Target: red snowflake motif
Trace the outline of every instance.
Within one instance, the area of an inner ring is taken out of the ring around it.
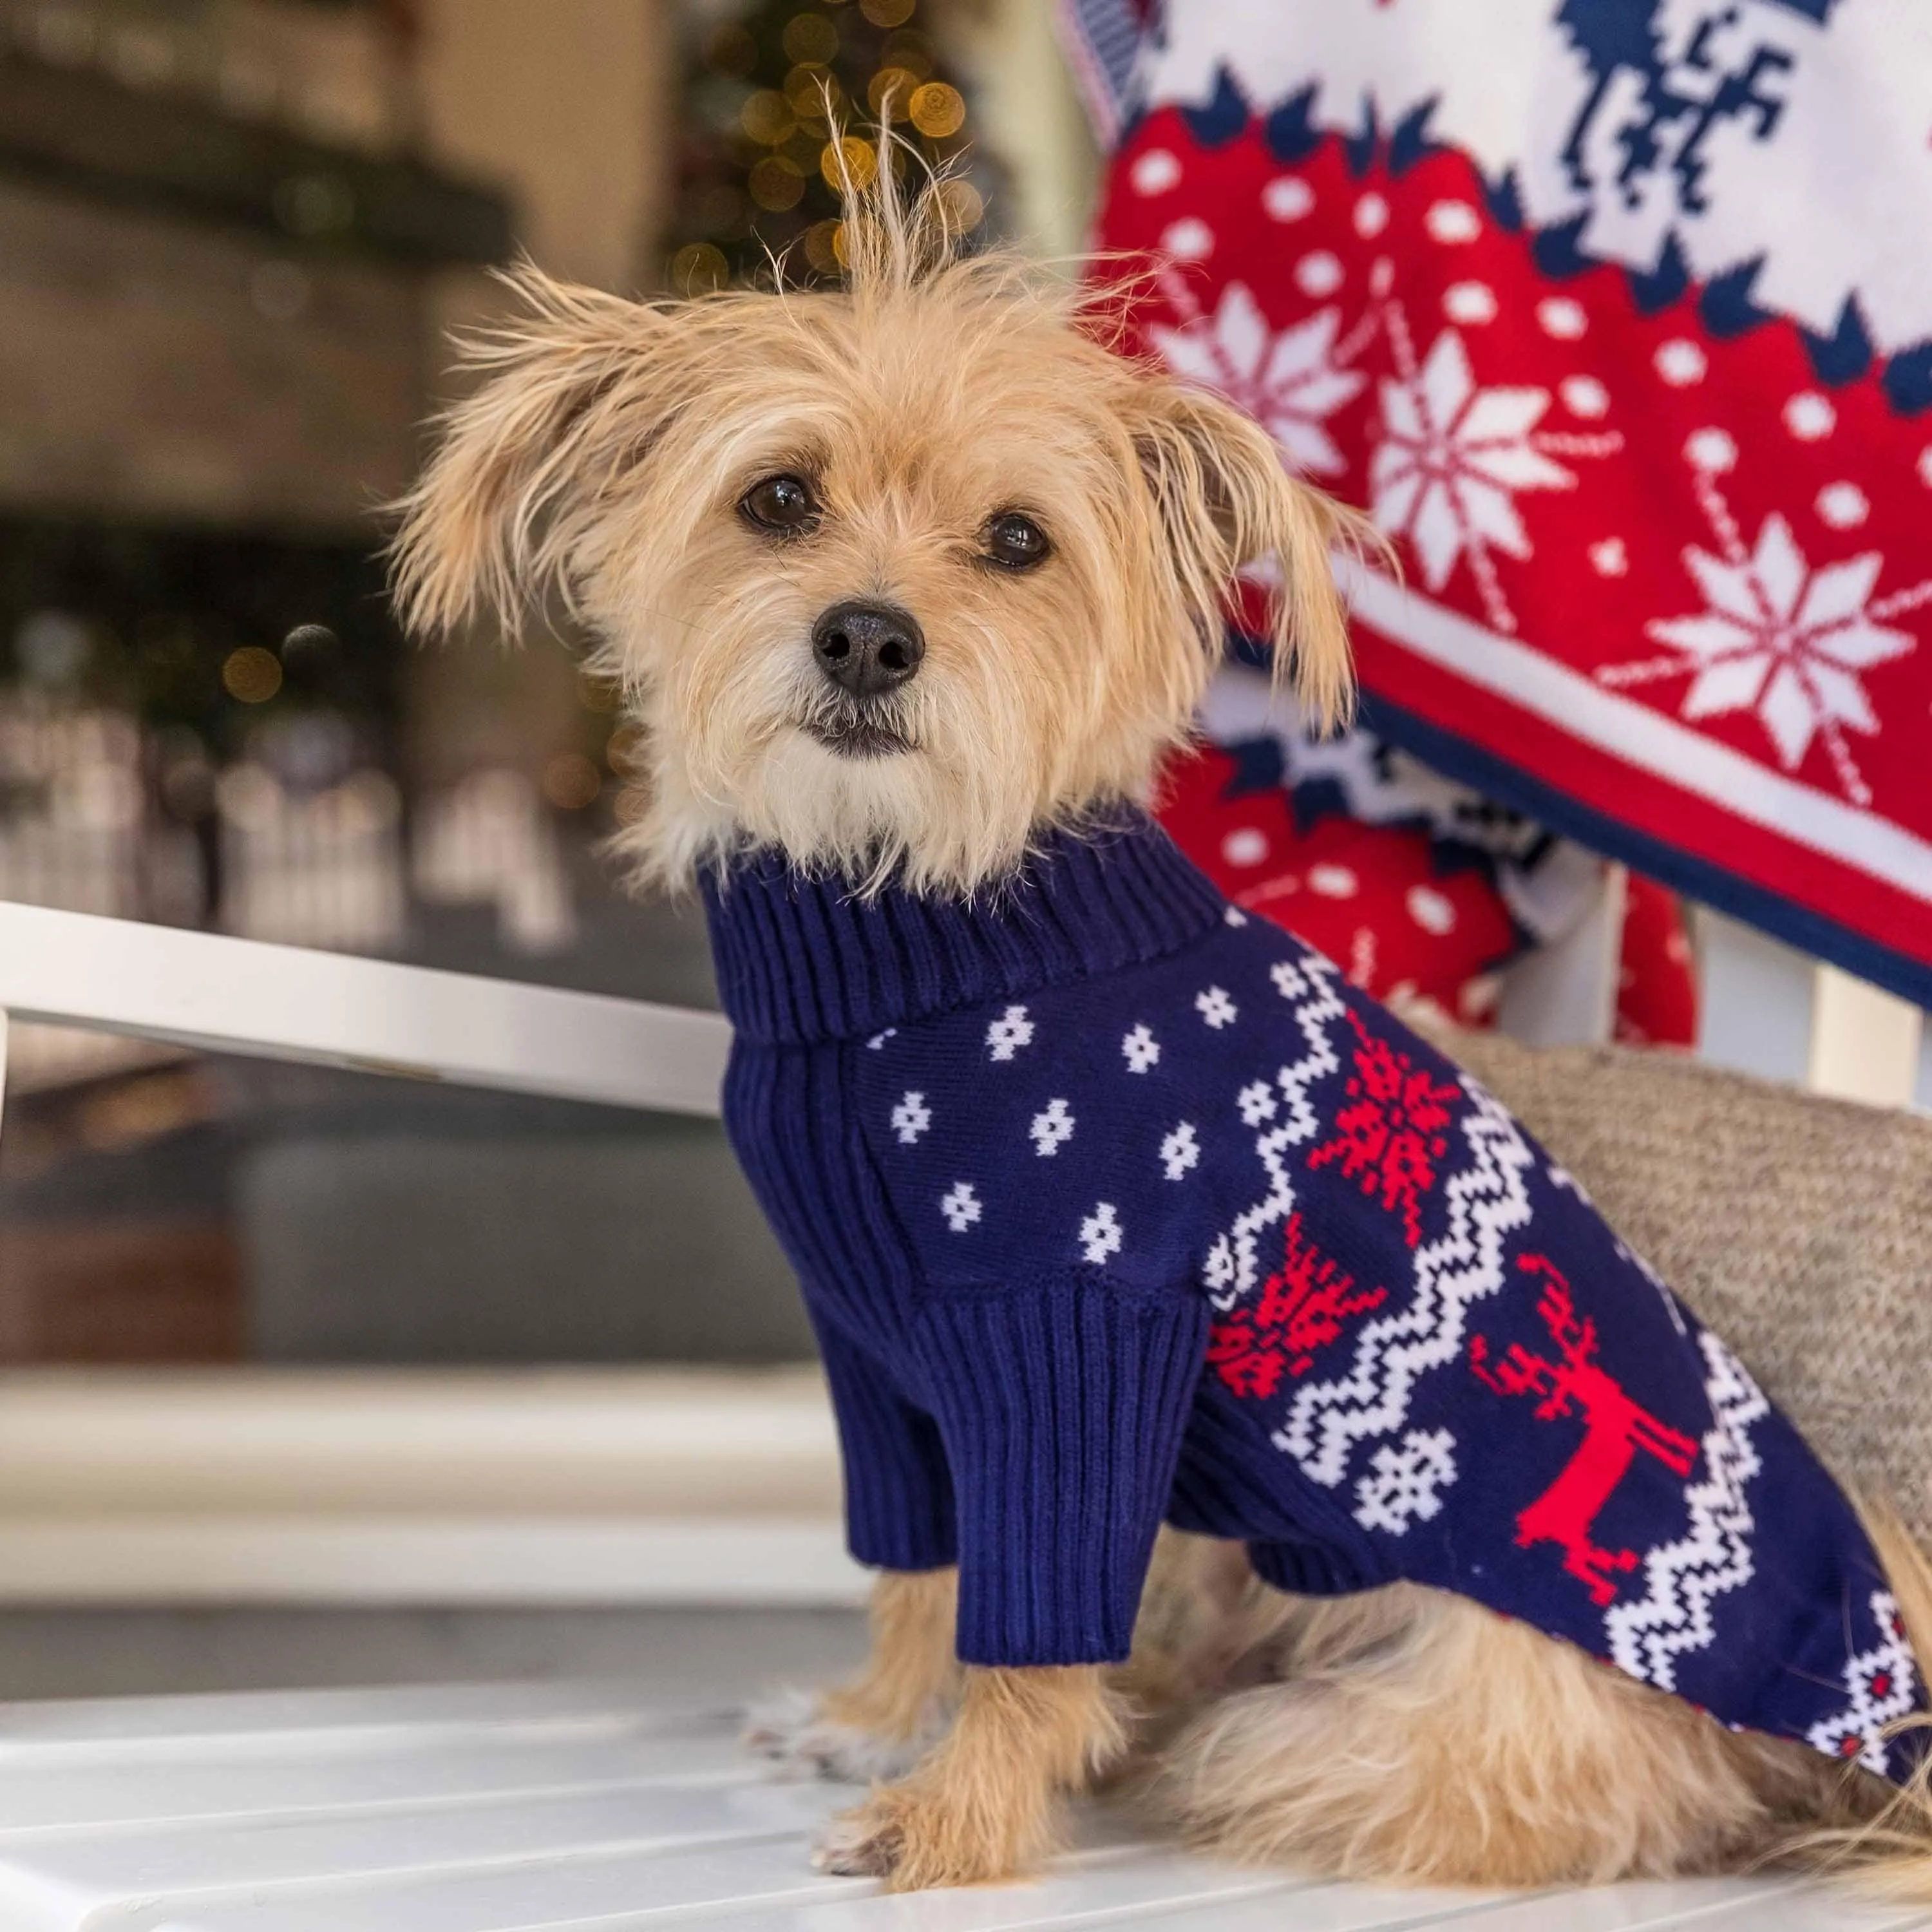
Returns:
[[[1361,1042],[1354,1056],[1355,1071],[1344,1090],[1350,1098],[1336,1117],[1336,1136],[1310,1154],[1309,1166],[1318,1169],[1339,1159],[1345,1177],[1359,1180],[1364,1192],[1402,1216],[1407,1244],[1413,1248],[1420,1242],[1420,1200],[1436,1182],[1436,1164],[1446,1152],[1450,1106],[1460,1096],[1456,1087],[1437,1084],[1426,1070],[1417,1068],[1409,1057],[1369,1034],[1358,1014],[1351,1009],[1346,1016]]]
[[[1353,1279],[1304,1238],[1302,1218],[1298,1213],[1287,1221],[1283,1267],[1265,1282],[1258,1304],[1213,1326],[1207,1358],[1231,1390],[1238,1396],[1263,1398],[1273,1395],[1284,1378],[1299,1377],[1312,1366],[1316,1353],[1340,1340],[1346,1319],[1379,1306],[1388,1294],[1384,1287],[1356,1292]]]

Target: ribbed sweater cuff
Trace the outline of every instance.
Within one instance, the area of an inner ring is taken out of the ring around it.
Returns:
[[[1207,1308],[1198,1301],[1138,1300],[1098,1282],[1076,1280],[1026,1294],[938,1300],[921,1310],[915,1340],[953,1474],[959,1541],[958,1656],[967,1664],[1010,1667],[1118,1662],[1126,1658],[1153,1543],[1166,1505],[1205,1346]]]
[[[855,1561],[868,1567],[911,1572],[949,1566],[956,1561],[956,1538],[951,1481],[943,1444],[933,1420],[902,1400],[869,1358],[836,1331],[822,1329],[820,1339],[841,1439],[848,1548]]]

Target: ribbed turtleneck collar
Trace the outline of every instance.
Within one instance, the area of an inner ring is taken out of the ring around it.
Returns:
[[[1148,818],[1136,812],[1084,832],[1050,834],[1016,875],[966,900],[914,894],[895,884],[863,896],[843,879],[804,873],[772,851],[751,855],[704,879],[717,981],[723,1007],[742,1036],[762,1043],[786,1044],[872,1036],[894,1024],[1163,957],[1210,930],[1224,917],[1226,902]]]

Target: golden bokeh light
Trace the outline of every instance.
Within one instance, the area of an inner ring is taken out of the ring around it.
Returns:
[[[560,810],[581,811],[595,802],[602,790],[602,780],[593,764],[580,753],[562,754],[550,759],[544,766],[541,784],[544,797]]]
[[[724,287],[729,280],[729,264],[722,251],[712,243],[702,242],[688,244],[677,250],[670,266],[673,289],[681,295],[689,296],[711,292]]]
[[[936,190],[950,230],[956,235],[966,235],[979,226],[985,212],[983,198],[971,183],[962,178],[952,178],[942,181]]]
[[[837,272],[842,265],[842,253],[839,234],[843,224],[834,220],[823,220],[807,230],[802,240],[808,265],[817,272],[830,274]]]
[[[244,704],[258,704],[271,700],[281,688],[284,676],[282,666],[274,653],[260,646],[245,646],[231,652],[223,663],[221,674],[222,685],[231,697]]]
[[[909,116],[919,132],[931,138],[944,138],[958,133],[966,119],[965,102],[958,91],[945,82],[928,82],[910,94]]]
[[[892,120],[897,122],[908,118],[909,101],[917,87],[917,77],[905,68],[892,64],[881,68],[872,78],[868,86],[868,100],[875,118],[884,121],[889,104]]]
[[[748,184],[752,198],[760,208],[774,212],[787,212],[796,206],[806,192],[806,179],[802,172],[793,161],[782,156],[768,156],[755,164],[751,172]]]
[[[826,118],[828,104],[834,112],[843,104],[845,94],[836,76],[821,64],[806,64],[795,66],[787,76],[782,90],[795,115],[801,120],[823,123]]]
[[[828,63],[838,52],[838,37],[834,22],[822,14],[805,11],[794,16],[785,26],[780,44],[787,58],[795,63]]]
[[[796,126],[796,116],[784,94],[768,88],[753,93],[746,101],[740,111],[740,121],[744,133],[753,140],[766,146],[777,146],[790,137]]]
[[[862,190],[871,185],[877,174],[877,155],[872,143],[856,136],[848,136],[825,144],[820,158],[820,170],[826,184],[836,190],[841,190],[848,176],[854,188]]]
[[[911,16],[914,10],[914,0],[860,0],[860,10],[868,20],[881,28],[895,28],[903,25]]]

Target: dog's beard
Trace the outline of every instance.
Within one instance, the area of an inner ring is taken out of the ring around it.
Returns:
[[[918,748],[903,706],[890,697],[861,702],[829,688],[815,694],[807,702],[798,720],[799,728],[822,747],[843,758],[871,759],[907,754]]]

